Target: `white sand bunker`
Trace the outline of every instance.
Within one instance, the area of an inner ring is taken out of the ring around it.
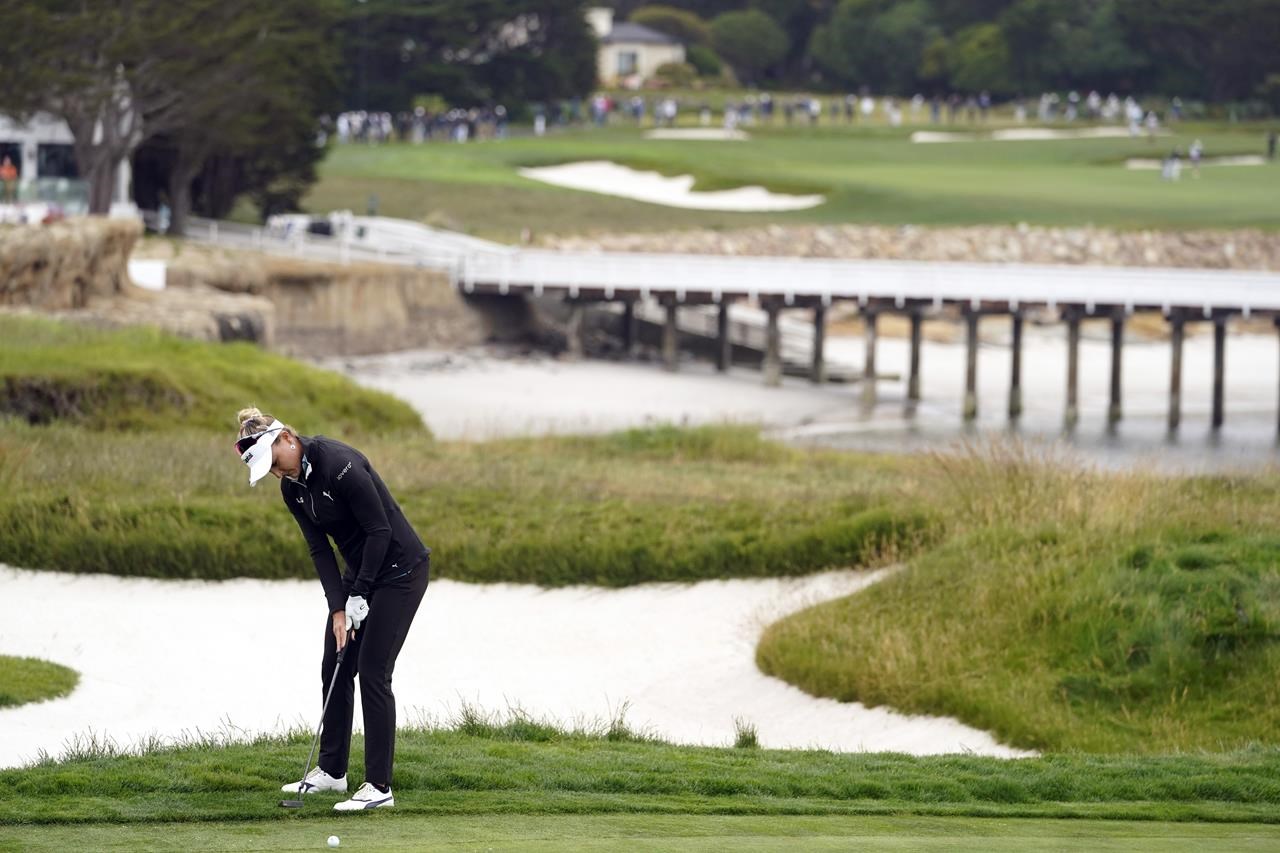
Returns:
[[[395,687],[401,723],[446,718],[466,702],[497,713],[512,707],[566,724],[608,720],[625,706],[627,724],[677,742],[723,746],[733,744],[736,716],[754,724],[764,747],[891,751],[924,754],[965,752],[1010,757],[1028,754],[1002,746],[988,734],[947,718],[926,717],[814,698],[755,669],[754,651],[764,625],[807,605],[857,591],[886,573],[840,571],[802,578],[650,585],[617,590],[582,588],[547,590],[525,585],[476,585],[433,580],[396,666]],[[41,602],[40,608],[16,608],[5,625],[2,653],[47,659],[76,668],[83,678],[70,697],[0,711],[0,768],[32,760],[41,749],[57,756],[69,739],[91,731],[127,747],[152,734],[166,740],[198,732],[223,732],[239,737],[317,721],[321,696],[319,647],[327,616],[317,581],[164,581],[18,570],[0,566],[0,583],[10,598]]]
[[[910,139],[914,143],[934,143],[967,142],[984,140],[999,141],[1042,141],[1076,139],[1122,138],[1131,136],[1130,131],[1123,127],[1090,127],[1074,129],[1061,129],[1028,127],[996,130],[988,134],[965,132],[919,131],[912,133]]]
[[[750,137],[746,132],[735,128],[657,128],[644,133],[644,138],[658,140],[711,141],[747,141]]]
[[[806,209],[818,206],[826,200],[822,195],[789,195],[773,193],[759,186],[747,186],[729,190],[705,192],[692,191],[695,179],[688,175],[666,177],[657,172],[639,171],[608,161],[585,161],[563,165],[520,169],[518,173],[524,177],[558,186],[626,198],[678,208],[745,212],[786,211]]]
[[[1200,162],[1200,166],[1264,166],[1267,162],[1264,157],[1256,155],[1242,155],[1238,156],[1203,157]],[[1153,170],[1158,171],[1163,168],[1163,160],[1154,158],[1130,158],[1125,161],[1125,168],[1132,170]],[[1185,165],[1190,165],[1190,160],[1184,156],[1183,161]]]

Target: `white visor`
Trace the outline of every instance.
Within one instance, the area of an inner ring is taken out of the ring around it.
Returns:
[[[273,458],[272,445],[284,426],[280,421],[276,420],[264,431],[259,435],[256,442],[240,456],[249,467],[249,484],[253,486],[270,472]]]

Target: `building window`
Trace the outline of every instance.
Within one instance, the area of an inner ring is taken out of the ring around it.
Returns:
[[[79,177],[78,170],[75,159],[73,146],[68,144],[39,144],[37,151],[37,173],[39,178],[63,178],[74,179]]]
[[[0,141],[0,163],[6,156],[21,173],[22,159],[22,147],[20,143]]]
[[[638,68],[638,54],[634,51],[620,51],[617,56],[618,58],[618,76],[624,76],[631,75],[636,73]]]

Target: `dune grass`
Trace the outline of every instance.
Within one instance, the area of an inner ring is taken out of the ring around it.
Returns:
[[[213,345],[183,339],[146,328],[110,331],[32,316],[0,315],[0,418],[6,415],[38,424],[67,423],[101,431],[118,430],[167,431],[177,429],[217,431],[234,437],[235,415],[240,408],[259,403],[264,410],[310,424],[312,429],[366,434],[375,431],[426,431],[420,417],[410,406],[387,394],[366,389],[335,373],[319,370],[245,343]]]
[[[726,427],[691,430],[661,429],[587,439],[553,438],[472,444],[435,442],[423,436],[396,434],[358,442],[384,476],[414,526],[433,549],[433,574],[463,580],[619,586],[648,581],[803,574],[835,565],[880,565],[916,550],[933,535],[929,517],[895,501],[891,468],[834,453],[793,450],[763,441],[753,429]],[[273,481],[253,490],[225,435],[196,432],[116,434],[65,426],[39,427],[9,423],[0,440],[0,527],[0,560],[25,567],[170,578],[314,577],[314,568]],[[288,415],[301,430],[307,423]],[[139,459],[169,461],[139,465]]]
[[[76,671],[64,666],[35,658],[0,655],[0,708],[13,707],[60,697],[70,694],[78,684],[79,676]]]
[[[1280,687],[1273,675],[1280,664],[1280,539],[1273,527],[1280,504],[1280,481],[1275,476],[1175,478],[1064,469],[1023,450],[988,449],[959,457],[933,457],[946,518],[945,543],[913,560],[908,569],[862,593],[796,614],[768,628],[756,653],[760,667],[817,695],[958,717],[1018,746],[1049,750],[1161,752],[1194,749],[1229,750],[1255,743],[1280,743]]]
[[[828,126],[752,128],[748,142],[703,142],[643,140],[641,131],[628,127],[557,132],[544,138],[522,137],[495,143],[333,147],[320,169],[321,179],[304,201],[309,210],[349,209],[364,212],[370,195],[377,195],[380,214],[430,222],[502,240],[516,241],[526,227],[536,234],[654,230],[690,227],[728,228],[777,223],[853,223],[951,225],[1029,223],[1035,225],[1094,225],[1124,228],[1276,228],[1273,199],[1280,190],[1280,167],[1205,167],[1199,180],[1161,182],[1157,173],[1124,170],[1124,159],[1161,157],[1177,146],[1185,152],[1194,138],[1203,140],[1207,156],[1263,153],[1266,125],[1184,124],[1160,139],[1088,139],[1033,142],[980,142],[922,145],[909,142],[910,128]],[[826,194],[828,202],[814,209],[785,213],[742,213],[684,210],[549,186],[517,175],[518,167],[600,159],[661,173],[694,175],[697,190],[710,190],[756,184],[781,192]],[[970,126],[931,128],[968,131]]]
[[[0,560],[25,567],[165,578],[310,578],[315,571],[273,479],[253,490],[232,448],[235,411],[253,402],[308,435],[324,433],[353,442],[368,454],[434,552],[435,575],[467,580],[618,586],[648,581],[800,574],[836,565],[885,563],[929,540],[928,516],[893,502],[892,467],[833,453],[794,450],[763,441],[753,428],[655,429],[591,438],[509,440],[484,444],[436,443],[409,407],[387,395],[360,389],[342,377],[243,345],[202,344],[147,330],[108,332],[28,318],[0,317],[0,370],[15,398],[39,409],[42,415],[0,421]],[[39,393],[53,386],[83,390],[58,396]],[[164,390],[158,397],[136,392],[151,387]]]

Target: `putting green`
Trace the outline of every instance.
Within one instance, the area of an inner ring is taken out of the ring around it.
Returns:
[[[325,849],[328,835],[339,835],[342,850],[420,850],[543,851],[550,853],[625,850],[655,851],[772,850],[804,851],[873,850],[1027,851],[1073,848],[1094,850],[1231,851],[1273,850],[1280,846],[1280,825],[1069,820],[954,818],[943,817],[677,816],[664,815],[554,816],[491,815],[434,817],[384,812],[343,816],[314,812],[301,816],[284,816],[278,821],[224,823],[105,825],[0,827],[0,850],[36,851],[78,849],[102,850],[297,851]]]

